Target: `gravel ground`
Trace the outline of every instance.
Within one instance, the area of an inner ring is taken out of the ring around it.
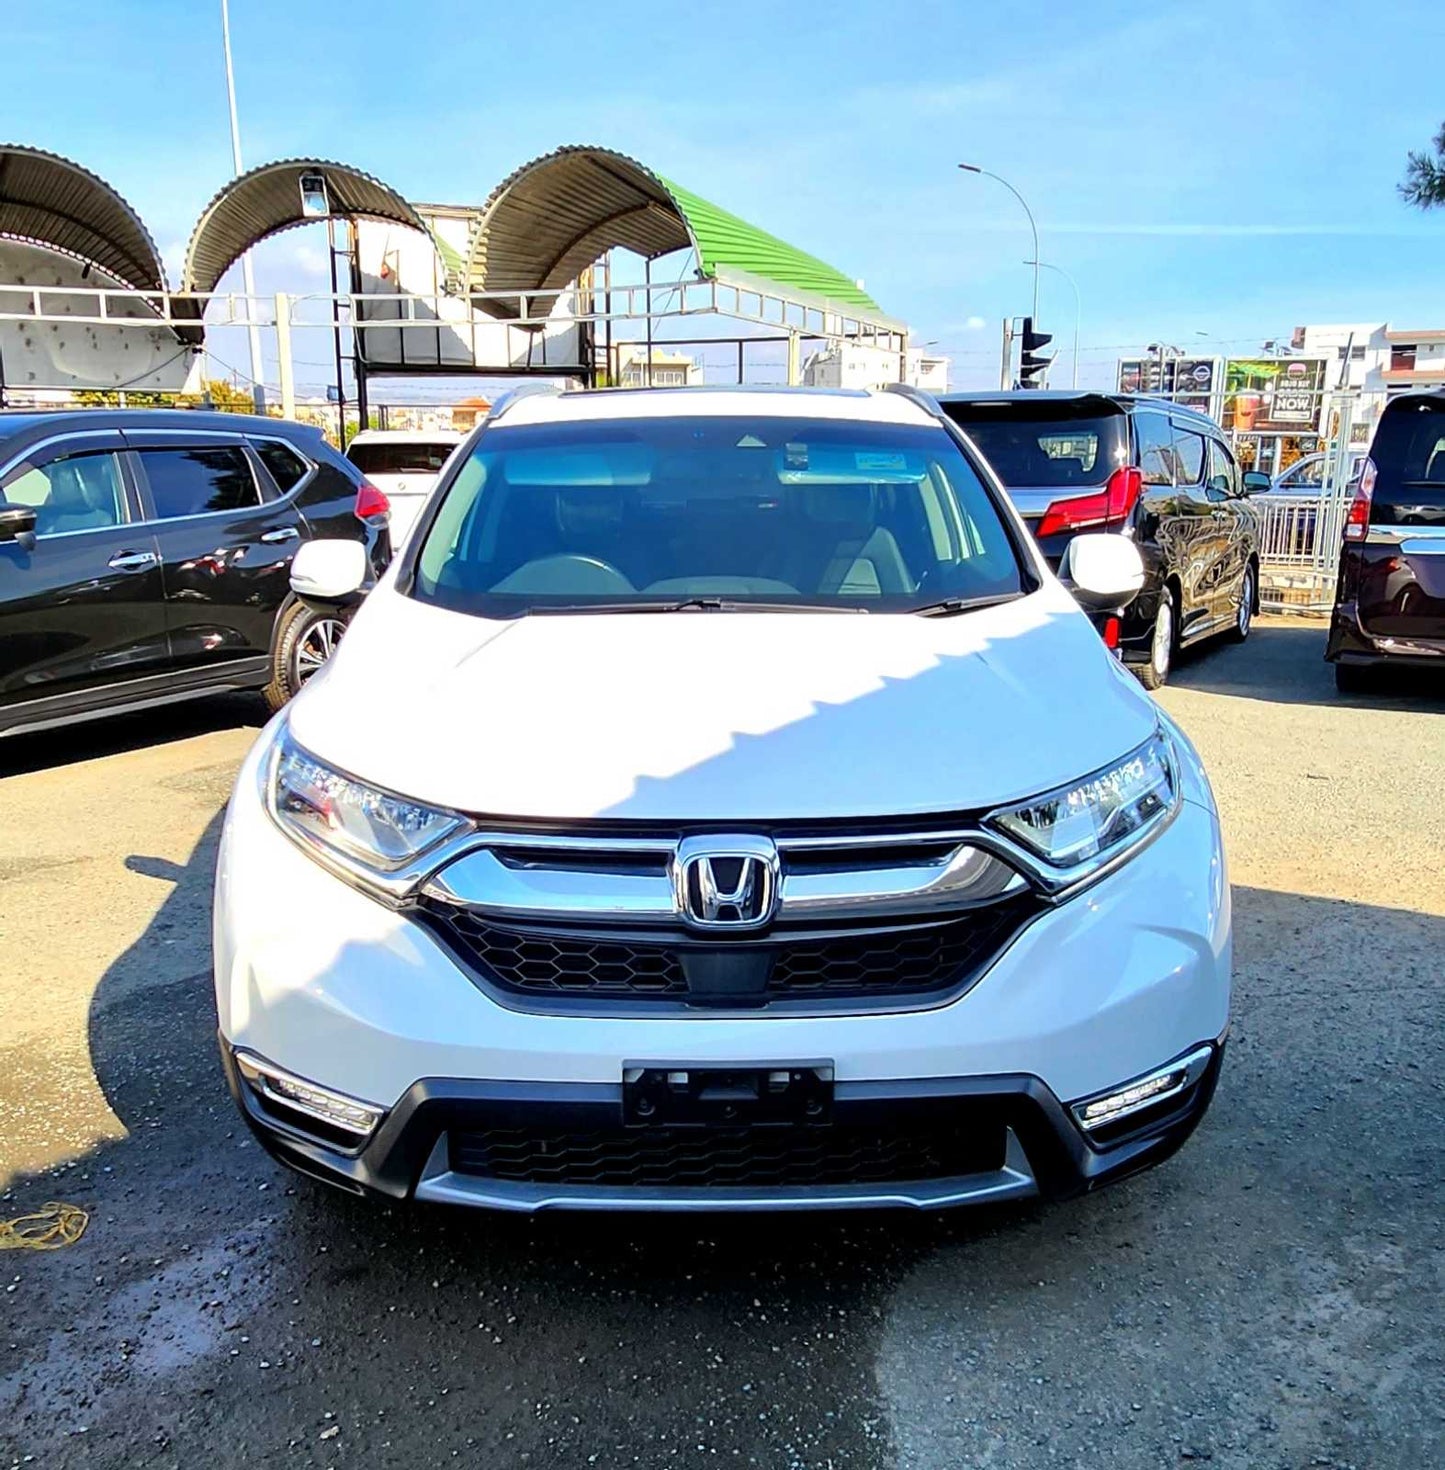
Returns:
[[[92,1212],[86,1238],[68,1251],[0,1256],[0,1466],[265,1465],[748,1465],[787,1467],[1155,1465],[1420,1467],[1445,1461],[1441,1164],[1445,826],[1440,817],[1445,694],[1409,686],[1363,702],[1338,699],[1321,662],[1321,625],[1265,620],[1245,649],[1213,649],[1186,662],[1162,697],[1202,748],[1225,814],[1237,908],[1237,1002],[1231,1051],[1212,1113],[1184,1151],[1162,1168],[1083,1202],[936,1217],[870,1216],[677,1222],[554,1218],[530,1222],[432,1210],[384,1210],[306,1185],[266,1160],[235,1119],[215,1062],[206,919],[218,813],[260,711],[237,698],[0,746],[0,1209],[4,1217],[56,1198]]]

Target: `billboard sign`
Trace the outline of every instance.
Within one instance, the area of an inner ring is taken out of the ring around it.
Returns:
[[[1208,413],[1213,410],[1215,390],[1221,378],[1219,358],[1164,358],[1151,357],[1140,359],[1121,359],[1118,365],[1118,390],[1125,393],[1155,394],[1169,397],[1177,403]]]
[[[1326,360],[1321,358],[1230,359],[1225,362],[1223,427],[1239,433],[1272,432],[1311,434],[1318,432],[1323,407]]]
[[[1213,407],[1214,394],[1219,375],[1219,361],[1214,358],[1181,358],[1174,361],[1173,389],[1172,396],[1175,402],[1207,414]]]

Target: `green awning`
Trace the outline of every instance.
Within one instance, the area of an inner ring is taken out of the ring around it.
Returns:
[[[808,294],[875,314],[881,309],[859,284],[837,269],[758,228],[669,180],[660,179],[671,195],[696,243],[700,269],[706,277],[724,279],[736,271]]]
[[[650,259],[691,248],[704,278],[748,288],[771,288],[787,298],[894,328],[869,294],[843,272],[769,234],[621,154],[600,147],[564,147],[524,165],[499,185],[483,208],[466,273],[478,307],[502,318],[518,315],[516,302],[490,299],[477,293],[561,291],[610,248],[623,248]]]

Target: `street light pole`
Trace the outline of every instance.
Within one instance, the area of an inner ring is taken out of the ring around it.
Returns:
[[[968,163],[959,163],[958,168],[964,171],[992,179],[1001,184],[1016,198],[1023,208],[1030,224],[1033,241],[1033,261],[1034,265],[1033,280],[1032,315],[1036,325],[1038,316],[1039,274],[1039,239],[1037,227],[1033,214],[1027,202],[1019,191],[1007,179],[979,166]]]
[[[1078,388],[1078,371],[1081,310],[1079,289],[1076,281],[1068,272],[1053,264],[1036,260],[1022,262],[1053,271],[1064,278],[1072,287],[1075,300],[1075,318],[1072,354],[1072,387]]]
[[[247,323],[253,395],[258,411],[264,410],[264,386],[260,336],[256,318],[257,307],[253,269],[249,251],[242,256],[243,287],[247,298]],[[228,0],[221,0],[221,20],[232,145],[234,173],[239,178],[243,170],[234,81],[229,24]]]

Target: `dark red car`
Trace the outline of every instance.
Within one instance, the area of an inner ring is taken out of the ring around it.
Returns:
[[[1373,673],[1383,665],[1430,668],[1445,676],[1445,391],[1401,396],[1386,405],[1346,520],[1334,609],[1325,658],[1334,663],[1337,687],[1355,693],[1368,686]]]

